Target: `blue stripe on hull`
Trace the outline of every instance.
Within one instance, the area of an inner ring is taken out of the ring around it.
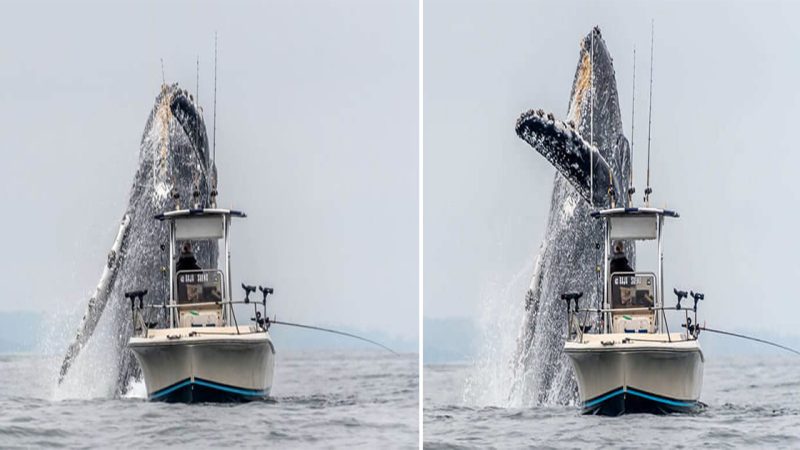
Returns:
[[[195,380],[187,379],[183,380],[153,393],[148,396],[150,400],[158,401],[191,403],[198,402],[238,402],[262,399],[266,398],[269,394],[269,390],[255,390],[226,385],[196,378]]]
[[[697,401],[692,401],[673,399],[627,387],[628,388],[618,388],[585,402],[583,406],[583,413],[615,416],[627,413],[647,413],[662,414],[674,412],[693,412],[703,405]]]

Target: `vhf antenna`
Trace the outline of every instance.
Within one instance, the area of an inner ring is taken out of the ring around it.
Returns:
[[[167,84],[165,82],[164,67],[163,58],[160,58],[161,67],[162,79],[162,85],[163,85]]]
[[[629,157],[631,170],[629,176],[628,201],[628,206],[632,208],[633,196],[635,192],[634,181],[634,158],[633,160],[634,153],[635,107],[635,85],[636,63],[636,49],[634,44],[633,53],[633,68],[632,109],[631,132],[630,153]]]
[[[593,186],[594,182],[593,175],[593,155],[594,151],[593,128],[594,92],[594,64],[593,60],[594,46],[594,40],[595,28],[593,28],[591,33],[590,66],[591,64],[590,83],[590,141],[592,148],[590,152],[590,203],[593,209],[594,205]]]
[[[214,87],[213,118],[213,136],[212,159],[212,163],[216,164],[215,163],[216,132],[216,121],[217,99],[217,33],[215,30],[214,64]]]
[[[196,79],[196,87],[195,96],[196,102],[199,106],[199,55],[197,55]]]
[[[212,185],[210,193],[210,202],[212,207],[216,207],[216,198],[218,194],[217,188],[216,161],[216,121],[217,99],[217,33],[215,30],[214,51],[214,87],[213,110],[213,133],[212,156]]]
[[[647,155],[647,185],[646,185],[644,201],[646,206],[649,206],[649,197],[652,192],[652,189],[650,185],[650,158],[651,136],[652,114],[652,97],[653,75],[653,59],[654,37],[654,18],[651,21],[651,45],[650,78],[649,107],[648,134]]]

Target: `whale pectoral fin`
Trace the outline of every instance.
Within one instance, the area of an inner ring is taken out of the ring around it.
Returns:
[[[554,165],[559,172],[571,183],[585,200],[596,205],[609,205],[609,188],[616,193],[615,183],[611,175],[611,169],[604,157],[571,126],[561,121],[553,119],[551,114],[546,116],[542,111],[530,110],[519,117],[515,130],[518,136],[527,142],[538,152]],[[594,175],[593,185],[590,185],[590,177]],[[593,172],[590,168],[590,162],[594,164]],[[594,198],[593,203],[591,197],[593,192]]]
[[[69,345],[60,370],[58,382],[62,382],[75,359],[94,331],[105,308],[122,261],[123,250],[131,221],[130,215],[126,214],[123,218],[117,235],[95,292],[88,302],[87,310],[82,319],[75,340]]]

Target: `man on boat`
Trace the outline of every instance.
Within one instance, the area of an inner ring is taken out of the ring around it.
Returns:
[[[192,247],[190,242],[184,242],[181,251],[176,267],[177,272],[189,270],[201,270],[201,267],[197,263],[196,259],[192,251]]]
[[[619,272],[632,272],[634,271],[629,262],[624,252],[624,247],[622,241],[616,241],[614,245],[613,253],[610,264],[610,273],[613,274]]]

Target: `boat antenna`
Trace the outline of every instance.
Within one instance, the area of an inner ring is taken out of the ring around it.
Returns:
[[[634,152],[634,141],[635,119],[635,85],[636,63],[636,49],[634,44],[633,53],[633,72],[632,95],[632,108],[631,112],[632,116],[631,125],[631,129],[630,152],[629,157],[631,170],[629,176],[628,199],[628,206],[632,208],[633,196],[635,192],[634,181],[634,158],[633,160]]]
[[[384,345],[372,340],[346,332],[315,326],[301,324],[289,322],[273,320],[269,320],[271,324],[275,324],[291,326],[327,332],[331,333],[345,336],[353,338],[367,342],[380,347],[390,352],[395,355],[400,355],[390,348]]]
[[[593,60],[594,48],[594,38],[595,30],[593,27],[591,34],[590,64],[591,68],[590,79],[590,140],[591,147],[590,156],[590,203],[593,209],[594,208],[593,183],[594,185],[593,172],[593,155],[594,151],[593,128],[594,92],[594,64]]]
[[[215,164],[215,158],[216,136],[216,121],[217,99],[217,33],[215,30],[214,51],[214,88],[213,111],[213,135],[212,158],[212,163]]]
[[[735,333],[719,330],[708,328],[704,326],[698,326],[697,328],[701,330],[740,338],[757,342],[769,345],[783,349],[796,354],[800,356],[800,351],[794,349],[777,343],[753,337]]]
[[[164,67],[163,58],[160,58],[161,69],[162,77],[162,85],[163,85],[167,84],[165,82]]]
[[[649,103],[648,133],[647,154],[647,176],[645,194],[644,198],[646,206],[649,206],[649,197],[652,192],[652,189],[650,183],[650,159],[651,137],[652,113],[652,97],[653,75],[653,60],[654,38],[654,19],[651,19],[651,37],[650,80]]]
[[[199,55],[197,55],[196,78],[196,85],[195,98],[198,105],[199,103]]]

